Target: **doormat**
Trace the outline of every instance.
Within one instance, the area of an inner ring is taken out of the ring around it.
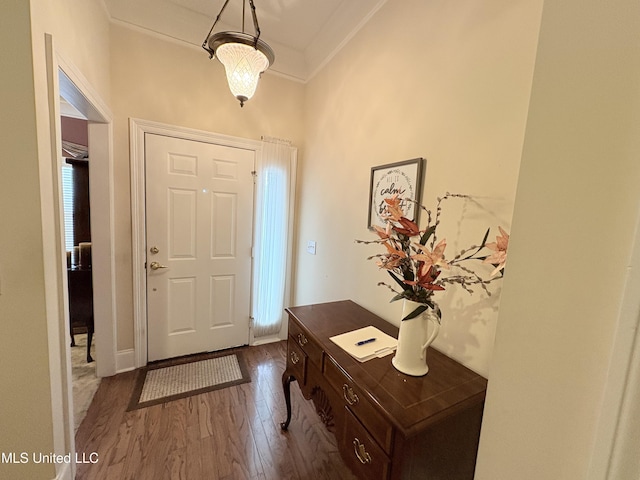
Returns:
[[[199,355],[184,357],[174,360],[165,361],[142,368],[139,373],[129,406],[128,411],[168,402],[190,396],[245,383],[251,381],[240,351],[235,353],[213,354]]]

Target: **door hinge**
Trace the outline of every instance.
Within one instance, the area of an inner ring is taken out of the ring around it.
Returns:
[[[253,316],[249,316],[249,328],[253,328],[254,326],[255,320]]]

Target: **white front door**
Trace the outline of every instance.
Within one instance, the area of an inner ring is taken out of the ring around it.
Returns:
[[[146,202],[146,238],[148,357],[150,361],[247,344],[249,339],[253,205],[255,151],[145,133]]]

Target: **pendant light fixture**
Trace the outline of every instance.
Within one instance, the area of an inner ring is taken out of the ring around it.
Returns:
[[[245,33],[245,12],[246,0],[242,0],[242,32],[227,31],[211,34],[230,0],[225,1],[214,22],[202,46],[210,54],[210,58],[217,56],[218,60],[224,65],[229,87],[232,93],[240,102],[241,107],[252,97],[255,92],[261,73],[265,71],[273,64],[275,57],[273,50],[264,41],[260,40],[260,30],[253,0],[248,0],[251,10],[254,25],[255,35]]]

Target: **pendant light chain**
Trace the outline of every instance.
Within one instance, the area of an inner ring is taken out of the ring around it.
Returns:
[[[225,2],[222,7],[208,33],[202,45],[202,48],[206,50],[210,55],[210,59],[212,59],[214,55],[215,52],[211,49],[207,47],[207,42],[220,18],[221,17],[229,2],[229,0],[225,0]]]
[[[250,5],[252,12],[252,16],[254,25],[254,29],[256,34],[255,36],[256,40],[256,45],[261,33],[258,22],[254,2],[253,0],[249,0]]]
[[[246,0],[243,0],[242,7],[242,33],[245,33],[245,14],[246,4]]]

